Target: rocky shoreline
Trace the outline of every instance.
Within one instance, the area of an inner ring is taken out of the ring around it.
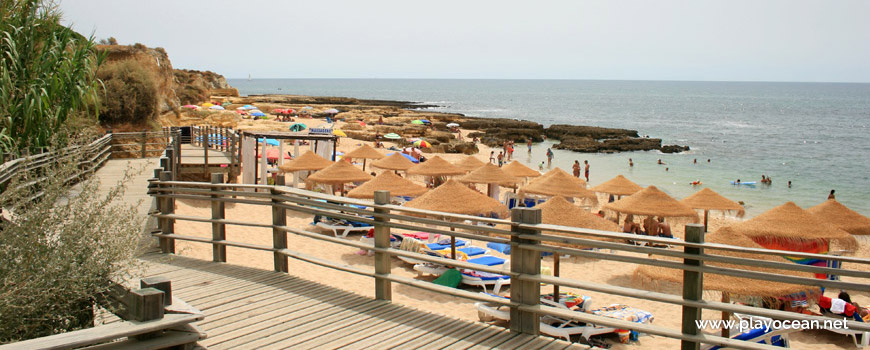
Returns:
[[[383,125],[374,125],[373,131],[346,125],[344,131],[352,138],[373,142],[376,134],[397,133],[406,137],[421,137],[431,142],[436,152],[473,154],[478,149],[471,143],[457,140],[454,133],[449,132],[446,124],[455,122],[460,124],[463,129],[472,130],[465,138],[477,137],[481,143],[492,147],[502,145],[506,140],[522,144],[530,139],[534,142],[541,142],[546,138],[559,141],[554,148],[587,153],[606,153],[657,150],[666,153],[676,153],[689,150],[689,146],[671,145],[662,145],[662,140],[657,138],[640,137],[637,130],[558,124],[547,127],[535,122],[502,118],[472,117],[457,113],[434,112],[426,110],[441,106],[404,101],[358,99],[347,97],[323,97],[296,95],[250,95],[230,98],[231,102],[241,104],[266,104],[279,106],[296,105],[328,106],[342,111],[335,117],[347,121],[362,121],[369,124],[383,116]],[[426,119],[432,121],[432,127],[410,124],[414,119]]]

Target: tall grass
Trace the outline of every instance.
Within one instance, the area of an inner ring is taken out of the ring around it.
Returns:
[[[69,136],[67,120],[82,116],[95,119],[98,110],[95,105],[98,82],[95,78],[95,69],[102,61],[102,57],[94,52],[94,38],[85,38],[70,29],[59,24],[60,13],[52,3],[45,0],[0,0],[0,149],[3,153],[20,154],[25,151],[38,152],[53,144],[63,145]]]

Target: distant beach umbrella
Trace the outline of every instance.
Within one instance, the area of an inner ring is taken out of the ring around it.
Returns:
[[[509,174],[513,176],[522,178],[527,177],[537,177],[541,176],[541,173],[526,166],[515,160],[510,163],[502,167],[502,170]]]
[[[333,131],[333,135],[341,137],[347,137],[347,134],[341,130],[339,129],[334,129]]]
[[[246,110],[248,109],[243,106],[239,106],[241,107],[236,107],[236,110]]]
[[[424,140],[418,140],[413,143],[414,146],[422,148],[427,148],[431,147],[431,144],[428,142]]]
[[[358,124],[361,126],[366,126],[367,124],[363,121],[358,121]]]
[[[207,102],[202,104],[202,107],[207,108],[214,106],[215,105],[209,102]]]
[[[603,208],[626,214],[649,216],[672,217],[685,217],[690,218],[697,222],[698,216],[695,210],[671,197],[654,186],[649,186],[642,190],[614,202],[606,204]]]
[[[557,167],[543,175],[538,177],[519,189],[520,195],[531,194],[550,196],[561,196],[567,198],[579,198],[584,199],[592,203],[597,203],[597,198],[595,193],[586,189],[586,183],[581,178],[574,177]]]
[[[617,176],[609,180],[590,189],[592,191],[620,196],[627,195],[631,195],[642,190],[644,188],[629,180],[622,175],[617,175]]]
[[[828,199],[827,201],[806,210],[806,211],[827,222],[833,224],[839,228],[853,235],[870,235],[870,218],[865,217],[852,210],[834,199]]]
[[[475,156],[470,155],[463,158],[459,161],[453,164],[470,172],[488,163],[485,163]]]
[[[220,106],[225,107],[230,106],[232,103],[228,101],[226,101],[220,104],[222,105]]]
[[[369,199],[374,198],[374,192],[381,190],[390,191],[390,196],[408,196],[415,197],[426,193],[429,189],[397,175],[389,170],[378,175],[371,180],[366,182],[354,189],[348,192],[347,196],[353,198],[364,198]]]
[[[425,123],[421,120],[414,120],[410,122],[412,123],[410,124],[422,125]]]
[[[285,114],[284,109],[273,109],[271,112],[271,113],[276,114]]]
[[[395,152],[389,154],[384,158],[374,161],[371,165],[378,168],[383,169],[401,171],[405,171],[410,168],[414,166],[414,164],[420,162],[412,156],[399,152]]]
[[[225,110],[225,108],[221,106],[217,105],[212,105],[214,106],[209,107],[209,109],[214,110]]]
[[[682,203],[694,209],[700,209],[704,210],[704,220],[705,232],[708,227],[708,218],[710,210],[732,211],[736,211],[738,217],[742,217],[745,213],[743,206],[723,196],[708,188],[705,188],[680,201]]]
[[[247,110],[252,110],[257,109],[257,108],[249,104],[248,105],[244,105],[243,108]]]
[[[508,174],[495,164],[487,163],[459,178],[457,180],[464,183],[469,183],[509,185],[513,185],[521,181],[520,179]]]
[[[274,139],[270,139],[266,138],[266,139],[261,138],[257,140],[259,141],[257,142],[264,142],[264,139],[267,145],[277,146],[281,144],[280,143],[278,140]]]
[[[415,199],[404,204],[405,207],[459,214],[492,216],[493,215],[503,218],[510,216],[508,208],[497,200],[471,189],[457,181],[453,180],[448,180],[447,182],[433,190],[426,193]]]
[[[384,134],[384,138],[393,140],[397,140],[402,138],[401,136],[395,133],[389,133],[385,135]]]
[[[774,249],[820,253],[825,253],[829,250],[832,243],[837,244],[839,248],[849,251],[854,251],[858,245],[854,237],[847,232],[835,226],[804,210],[792,202],[787,202],[746,221],[731,225],[734,232],[747,236],[766,248]]]
[[[452,128],[461,126],[457,123],[449,123],[445,125],[447,126],[446,127]]]
[[[182,107],[182,108],[193,109],[200,109],[200,106],[188,104],[183,106]]]
[[[310,106],[309,106],[305,106],[300,109],[305,110],[310,110],[314,108]]]
[[[285,172],[321,170],[333,164],[334,163],[309,150],[303,154],[279,166],[279,169]]]
[[[250,113],[251,116],[259,117],[266,116],[266,114],[260,111],[258,111]]]
[[[433,176],[442,176],[461,175],[467,173],[464,169],[456,166],[450,163],[438,156],[435,156],[425,162],[420,163],[408,169],[408,174],[414,175]]]
[[[386,157],[384,154],[368,145],[364,144],[356,149],[344,155],[345,158],[358,159],[363,159],[363,171],[366,167],[366,159],[381,159]]]
[[[269,161],[277,161],[280,156],[279,150],[277,149],[268,149],[266,152],[266,156]],[[290,159],[293,158],[288,155],[289,154],[284,154],[284,159]],[[262,158],[262,153],[258,154],[258,158]]]
[[[291,125],[290,124],[289,130],[293,132],[299,132],[304,130],[308,128],[307,127],[305,124],[299,123],[295,123]]]
[[[339,110],[332,108],[325,110],[324,113],[329,114],[335,114],[339,113]]]

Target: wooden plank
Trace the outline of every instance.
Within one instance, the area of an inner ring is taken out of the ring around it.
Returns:
[[[419,348],[433,341],[433,339],[438,339],[449,335],[453,335],[461,329],[468,329],[469,323],[452,318],[442,317],[449,322],[438,327],[432,326],[433,329],[437,329],[433,332],[425,332],[428,334],[420,335],[417,337],[411,337],[396,339],[393,341],[386,342],[383,347],[377,346],[373,348],[378,349],[414,349]]]
[[[434,314],[420,312],[423,316],[415,316],[411,319],[392,326],[386,329],[381,329],[378,334],[346,346],[347,349],[362,349],[374,347],[381,349],[385,349],[421,336],[431,333],[436,334],[444,329],[443,327],[450,324],[452,320],[450,318]]]
[[[387,319],[402,316],[411,310],[395,305],[388,304],[372,310],[371,310],[354,317],[345,318],[341,320],[329,322],[321,322],[318,327],[293,338],[283,340],[275,344],[271,344],[266,348],[284,348],[288,347],[301,348],[311,348],[335,340],[334,332],[342,332],[341,340],[348,338],[354,338],[354,332],[358,330],[376,326]]]
[[[502,327],[494,326],[490,326],[480,332],[474,334],[468,337],[460,339],[460,340],[444,348],[445,349],[465,349],[472,346],[483,342],[489,339],[500,335],[504,332],[510,332]]]
[[[563,341],[557,340],[538,350],[553,350],[574,349],[584,349],[588,348],[578,344],[570,343]]]
[[[404,314],[384,319],[380,318],[376,320],[379,323],[371,323],[367,322],[363,325],[354,327],[350,327],[347,331],[350,335],[332,339],[332,341],[316,346],[310,347],[314,349],[326,349],[352,347],[360,347],[361,343],[370,342],[372,341],[377,342],[381,340],[386,336],[393,336],[392,334],[388,335],[384,333],[394,332],[401,326],[426,316],[426,314],[414,309],[403,307],[402,309],[408,311]],[[328,337],[320,337],[324,340],[329,340]],[[306,342],[306,347],[310,346]]]
[[[283,291],[273,291],[275,292],[265,293],[242,299],[216,307],[210,308],[206,314],[208,315],[207,319],[203,321],[216,321],[246,311],[251,308],[277,308],[296,303],[309,296],[304,295],[283,293]],[[315,295],[327,291],[324,289],[311,289],[304,291],[304,294],[314,293]]]
[[[252,331],[245,333],[233,334],[231,340],[218,343],[212,343],[208,346],[216,349],[223,348],[231,348],[242,345],[252,348],[262,348],[266,345],[283,340],[291,336],[316,329],[325,323],[336,322],[353,318],[357,313],[384,307],[383,302],[379,302],[369,299],[369,300],[356,303],[353,307],[345,309],[327,307],[314,313],[310,313],[302,317],[298,317],[301,313],[280,318],[277,323],[287,323],[283,328],[275,327],[274,322],[262,324]],[[285,320],[292,320],[292,322],[285,322]]]
[[[510,348],[508,347],[501,347],[500,345],[513,339],[523,334],[519,333],[511,332],[500,332],[500,333],[479,343],[477,343],[467,349],[480,350],[484,349],[501,348]]]
[[[488,324],[474,323],[466,327],[461,328],[457,331],[453,333],[445,335],[439,338],[435,339],[424,345],[417,347],[421,349],[441,349],[460,341],[465,338],[474,336],[481,333],[488,333],[494,326]]]
[[[270,277],[247,282],[243,282],[239,280],[226,280],[221,284],[208,283],[198,288],[187,289],[178,291],[187,300],[194,301],[199,304],[209,304],[209,308],[220,304],[214,304],[215,300],[233,301],[252,293],[268,291],[276,289],[270,284],[279,282],[283,279],[279,277]],[[233,286],[236,282],[239,286],[238,289],[227,288],[224,286]],[[231,292],[230,296],[225,292]]]
[[[534,343],[541,338],[534,336],[526,334],[517,334],[509,340],[498,345],[498,348],[505,349],[526,349],[531,350],[537,347],[529,346],[529,344]],[[480,345],[472,348],[473,349],[480,349]]]

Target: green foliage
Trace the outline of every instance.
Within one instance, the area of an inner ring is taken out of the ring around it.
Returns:
[[[34,338],[87,327],[93,324],[93,307],[96,296],[109,290],[112,280],[119,281],[125,280],[135,267],[135,257],[143,222],[135,207],[121,203],[124,189],[121,185],[102,191],[97,180],[87,180],[70,189],[66,180],[77,173],[77,157],[66,157],[41,169],[34,169],[13,179],[0,196],[5,219],[0,222],[0,262],[0,343]],[[31,186],[21,186],[37,179],[43,179],[38,190]],[[44,194],[39,201],[28,200],[40,191]],[[132,173],[129,169],[125,181]]]
[[[100,67],[96,75],[103,83],[103,91],[100,95],[101,104],[100,113],[100,120],[105,123],[145,123],[158,113],[158,93],[154,73],[145,68],[134,60],[123,60],[123,61],[107,63]]]
[[[21,154],[25,149],[35,153],[55,143],[63,144],[69,137],[66,120],[78,116],[94,118],[98,110],[89,107],[95,100],[97,88],[94,71],[103,59],[93,51],[93,38],[86,38],[59,24],[59,13],[50,1],[42,0],[0,0],[0,150],[4,153]]]

